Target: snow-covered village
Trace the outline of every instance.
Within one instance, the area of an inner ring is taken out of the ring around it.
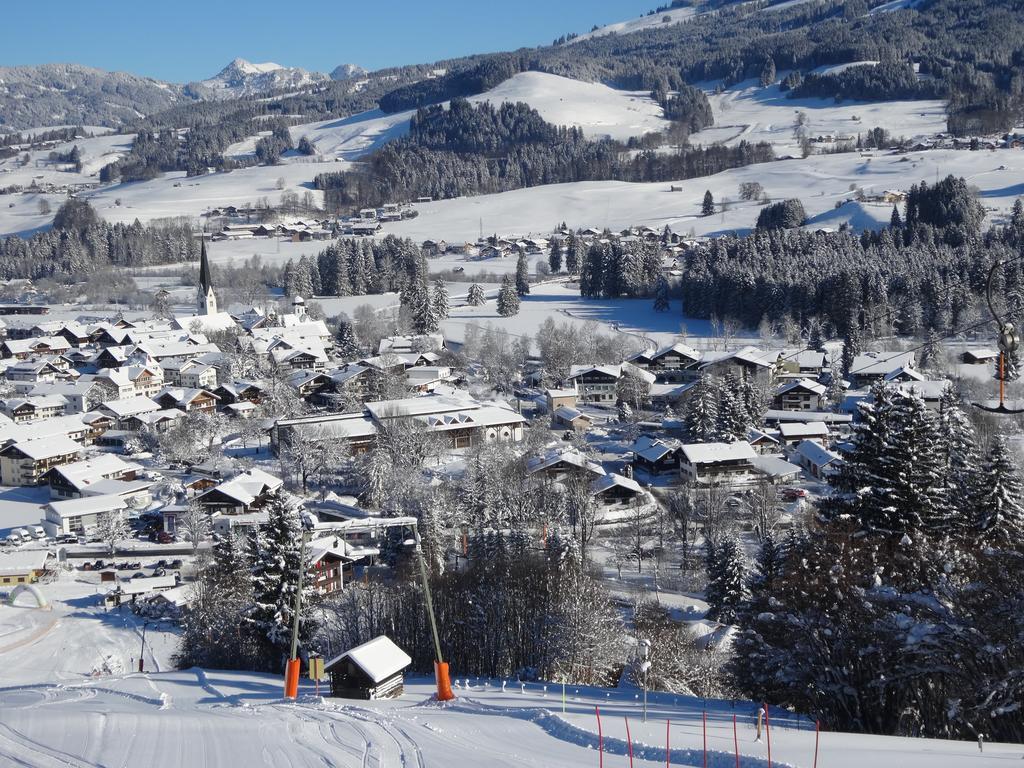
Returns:
[[[1024,21],[1014,0],[676,0],[654,10],[635,0],[567,1],[564,6],[400,3],[385,32],[378,8],[314,5],[300,41],[281,36],[279,10],[257,1],[246,13],[187,1],[162,10],[117,3],[53,23],[31,8],[9,10],[14,39],[0,66],[0,766],[493,766],[759,768],[979,768],[1024,759],[1024,390],[1020,328],[1024,320]],[[177,25],[201,17],[219,30],[195,61],[181,61]],[[149,52],[114,43],[111,32],[146,40]],[[300,64],[253,63],[235,52]]]

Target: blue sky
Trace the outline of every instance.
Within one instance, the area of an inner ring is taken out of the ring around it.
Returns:
[[[373,69],[395,65],[426,62],[465,54],[547,44],[562,34],[641,15],[666,0],[398,0],[369,2],[308,0],[289,2],[261,0],[62,0],[47,5],[45,12],[33,3],[5,3],[0,65],[14,65],[71,62],[180,82],[211,77],[235,56],[328,72],[340,63],[354,63]]]

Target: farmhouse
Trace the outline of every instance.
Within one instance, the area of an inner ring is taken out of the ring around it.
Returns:
[[[636,469],[642,470],[653,476],[669,473],[674,474],[679,473],[682,444],[678,441],[657,438],[647,435],[640,435],[632,446],[633,454],[633,464]]]
[[[586,432],[592,427],[593,423],[592,418],[574,407],[562,406],[555,409],[551,417],[552,428],[562,428],[578,432]]]
[[[50,502],[46,507],[44,513],[43,525],[48,534],[52,536],[63,534],[81,534],[96,526],[100,515],[112,512],[127,512],[131,507],[131,502],[124,497],[114,494],[91,496]]]
[[[47,572],[50,553],[44,549],[35,549],[33,550],[21,550],[0,556],[0,585],[32,584]]]
[[[796,422],[780,423],[779,429],[782,445],[792,447],[806,440],[815,441],[822,445],[828,440],[829,432],[828,426],[823,422],[810,422],[804,423]]]
[[[805,440],[799,444],[791,458],[814,477],[818,479],[825,479],[838,463],[842,462],[841,456],[825,448],[818,443],[810,440]]]
[[[141,467],[137,464],[127,462],[115,455],[105,453],[85,460],[54,467],[45,473],[43,479],[49,485],[51,498],[59,499],[76,498],[85,495],[86,490],[103,480],[134,480]]]

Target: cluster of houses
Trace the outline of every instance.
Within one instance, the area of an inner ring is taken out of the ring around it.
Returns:
[[[548,254],[555,246],[564,252],[571,235],[586,247],[596,243],[626,243],[642,241],[659,245],[667,256],[679,256],[697,241],[685,238],[667,228],[658,230],[645,226],[615,232],[593,228],[574,230],[562,228],[544,237],[532,236],[503,236],[495,235],[480,238],[475,242],[450,243],[444,240],[426,239],[421,245],[426,256],[431,257],[449,254],[477,260],[517,257],[521,254],[529,255]]]
[[[642,423],[643,432],[634,442],[629,460],[633,478],[647,482],[680,482],[696,485],[732,487],[761,482],[827,481],[842,460],[859,402],[870,397],[870,387],[880,380],[919,394],[930,408],[937,408],[949,380],[931,378],[917,368],[914,352],[872,352],[855,357],[847,379],[830,389],[831,372],[825,352],[809,350],[764,350],[749,346],[729,351],[698,350],[681,342],[635,355],[619,364],[575,366],[557,388],[547,388],[537,403],[548,415],[553,429],[582,434],[613,419],[610,410],[618,402],[621,380],[629,375],[648,387],[650,409],[666,414],[660,421]],[[722,386],[750,383],[770,397],[762,424],[753,425],[744,439],[705,443],[688,442],[681,415],[702,377],[711,376]],[[961,354],[961,362],[989,366],[997,354],[994,350],[968,349]]]

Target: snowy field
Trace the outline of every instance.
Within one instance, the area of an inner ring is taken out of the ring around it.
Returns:
[[[850,101],[838,103],[831,99],[806,98],[791,99],[775,85],[765,88],[754,80],[748,80],[717,94],[713,92],[715,83],[700,83],[707,92],[715,119],[714,126],[691,135],[691,144],[722,143],[733,146],[741,141],[771,143],[779,156],[790,155],[799,156],[799,142],[794,132],[797,113],[802,112],[807,116],[806,128],[808,137],[829,136],[855,139],[875,127],[882,127],[895,137],[931,136],[946,130],[946,116],[945,102],[940,100],[869,102]],[[855,64],[851,63],[824,68],[823,70],[839,71]]]
[[[626,765],[631,741],[635,766],[699,766],[704,765],[704,712],[707,716],[707,766],[726,768],[738,763],[744,768],[767,768],[768,739],[756,740],[754,705],[748,702],[707,701],[668,694],[650,694],[648,723],[642,723],[641,693],[634,688],[600,689],[568,685],[563,703],[560,685],[462,678],[453,664],[457,700],[441,706],[432,701],[430,681],[410,679],[401,698],[378,703],[315,697],[312,683],[303,679],[297,702],[282,700],[279,676],[198,669],[171,670],[176,636],[167,623],[144,624],[126,610],[103,610],[97,575],[69,571],[58,583],[41,585],[54,610],[40,611],[23,595],[16,606],[0,605],[0,763],[43,768],[124,765],[169,768],[184,766],[413,766],[443,768],[454,765],[586,768],[600,764],[597,707],[601,715],[601,741],[607,766]],[[822,732],[817,764],[834,768],[889,768],[983,768],[1021,759],[1024,747],[990,743],[981,754],[973,743],[872,737]],[[772,765],[812,767],[815,735],[808,721],[774,710],[771,732]],[[146,672],[135,672],[141,650]]]
[[[417,239],[444,238],[450,242],[477,238],[481,219],[484,231],[520,235],[549,233],[562,220],[574,228],[596,227],[620,230],[629,226],[672,227],[676,232],[709,235],[750,230],[761,208],[757,203],[737,201],[739,183],[759,181],[771,199],[800,198],[808,212],[810,228],[837,228],[845,221],[858,230],[888,224],[893,206],[879,203],[848,203],[837,210],[834,204],[852,198],[857,187],[870,195],[893,189],[905,189],[923,180],[930,183],[949,174],[963,177],[979,188],[983,205],[989,210],[988,225],[1002,220],[1018,196],[1024,195],[1024,152],[1017,150],[980,151],[939,150],[899,155],[881,153],[814,155],[809,158],[753,165],[679,183],[683,191],[671,192],[669,183],[583,182],[523,189],[497,194],[419,204],[420,217],[388,226],[388,232]],[[729,210],[709,217],[700,216],[703,194],[709,188],[717,201],[732,200]]]
[[[588,83],[539,72],[525,72],[516,75],[483,94],[469,98],[474,102],[488,101],[497,106],[504,102],[525,102],[538,111],[545,121],[557,125],[582,127],[585,136],[592,139],[607,137],[623,141],[635,136],[667,129],[670,123],[664,118],[662,108],[645,92],[620,91],[598,83]]]

